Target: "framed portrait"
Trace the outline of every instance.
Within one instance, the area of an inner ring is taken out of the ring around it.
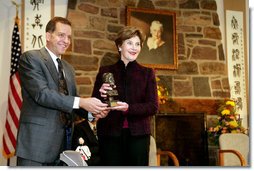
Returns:
[[[37,0],[22,0],[22,25],[21,23],[22,29],[22,36],[21,38],[23,47],[22,50],[25,51],[33,49],[38,49],[44,46],[45,46],[46,42],[45,31],[46,25],[49,20],[54,17],[54,0],[41,1]]]
[[[149,9],[135,8],[127,7],[127,25],[139,27],[145,35],[145,40],[142,48],[137,60],[141,64],[156,69],[177,69],[178,65],[177,50],[176,27],[176,13],[174,12],[163,10]]]

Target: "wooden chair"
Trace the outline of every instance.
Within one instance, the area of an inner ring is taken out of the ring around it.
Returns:
[[[149,161],[149,166],[159,166],[161,165],[160,160],[161,162],[161,156],[166,156],[173,161],[174,166],[179,166],[179,162],[177,158],[173,152],[169,151],[163,151],[159,150],[157,151],[156,143],[154,138],[152,135],[150,138],[150,144]]]
[[[222,166],[248,166],[249,154],[249,138],[246,134],[238,133],[224,133],[226,134],[222,134],[219,138],[219,165]]]
[[[161,156],[165,155],[166,156],[173,161],[174,166],[179,166],[179,162],[177,158],[173,152],[169,151],[157,151],[157,166],[160,166]]]

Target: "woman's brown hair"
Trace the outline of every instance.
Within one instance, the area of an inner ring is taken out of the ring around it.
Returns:
[[[138,36],[140,40],[141,48],[143,44],[145,38],[141,30],[141,29],[138,28],[133,26],[127,26],[125,27],[124,27],[119,31],[115,40],[115,43],[117,47],[121,46],[124,41],[131,38],[135,36]]]

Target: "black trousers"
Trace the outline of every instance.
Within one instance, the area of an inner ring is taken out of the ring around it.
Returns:
[[[122,132],[121,136],[115,136],[99,137],[100,151],[100,155],[103,167],[104,166],[148,166],[149,156],[150,135],[134,136],[131,135],[129,129],[123,129]]]

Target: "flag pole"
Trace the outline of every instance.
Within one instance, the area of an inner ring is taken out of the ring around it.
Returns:
[[[8,158],[7,161],[7,166],[10,166],[10,158]]]
[[[19,8],[21,5],[22,4],[18,4],[16,1],[12,0],[12,4],[15,5],[16,9],[16,12],[15,23],[16,21],[19,26],[19,22],[20,20],[18,16],[19,14]]]

